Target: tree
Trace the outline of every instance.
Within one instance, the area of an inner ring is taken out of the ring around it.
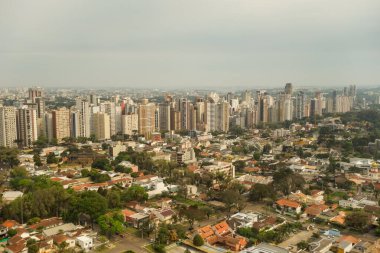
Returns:
[[[121,195],[119,191],[117,190],[109,190],[106,195],[106,196],[108,203],[109,208],[120,208],[121,206]]]
[[[263,154],[269,154],[272,148],[273,147],[269,144],[265,144],[263,148]]]
[[[371,218],[370,214],[366,213],[363,211],[353,211],[346,216],[345,223],[348,227],[350,227],[355,230],[362,231],[363,233],[370,223],[371,219]]]
[[[296,191],[297,190],[302,190],[305,183],[304,179],[300,174],[294,173],[291,169],[287,168],[282,168],[274,173],[273,176],[273,185],[275,189],[281,191],[284,195],[288,195],[292,192]]]
[[[255,152],[253,156],[254,160],[259,161],[261,157],[261,156],[260,152]]]
[[[297,243],[297,249],[301,249],[304,250],[308,248],[308,243],[305,241],[303,240]]]
[[[111,171],[112,169],[111,164],[110,166],[110,161],[106,158],[98,158],[92,163],[91,167],[94,168],[102,170]]]
[[[42,164],[40,156],[37,152],[35,155],[34,153],[33,160],[35,164],[35,166],[42,166]]]
[[[186,217],[188,221],[191,228],[193,227],[195,221],[199,221],[205,219],[206,213],[201,209],[194,205],[195,206],[190,206],[186,208],[182,208],[180,211],[180,215],[182,215]]]
[[[257,183],[259,184],[255,184],[250,191],[249,196],[249,198],[253,201],[261,201],[266,198],[274,199],[275,197],[275,193],[272,185],[267,185],[261,184]]]
[[[238,191],[228,189],[223,192],[222,191],[221,201],[226,204],[225,205],[229,213],[231,211],[232,207],[236,207],[239,211],[245,208],[246,203],[243,197]]]
[[[37,243],[35,239],[29,239],[26,244],[28,251],[28,253],[38,253],[39,251],[39,245],[38,247]]]
[[[123,201],[128,202],[134,200],[141,202],[143,202],[147,200],[148,199],[148,195],[144,187],[136,185],[133,185],[128,188],[122,193],[121,197]]]
[[[246,165],[246,162],[241,160],[239,160],[234,162],[233,163],[234,167],[235,166],[236,171],[242,172]]]
[[[47,163],[49,164],[58,163],[59,160],[58,159],[53,152],[50,152],[47,157]]]
[[[8,237],[12,237],[16,235],[17,234],[17,230],[13,229],[9,229],[7,232]]]
[[[20,160],[19,162],[18,157],[19,152],[17,149],[13,148],[4,147],[0,147],[0,165],[4,165],[6,167],[12,168],[20,164]]]
[[[120,234],[125,232],[125,228],[123,224],[124,220],[124,218],[122,214],[118,212],[102,215],[98,217],[97,222],[100,228],[102,234],[106,235],[109,238],[116,234]]]
[[[104,174],[99,172],[96,170],[91,170],[89,173],[89,175],[92,181],[96,183],[101,183],[106,182],[112,179],[110,177],[108,174]]]
[[[118,164],[120,165],[116,165],[115,168],[115,172],[119,172],[129,174],[132,172],[132,169],[128,167],[126,167],[122,165]]]
[[[204,241],[202,237],[198,234],[196,234],[193,239],[193,243],[195,246],[199,246],[198,247],[203,245],[204,243]]]
[[[89,216],[92,222],[96,220],[100,215],[104,214],[107,209],[107,200],[103,196],[96,192],[92,191],[86,191],[72,197],[70,203],[69,208],[67,214],[67,218],[72,221],[76,221],[80,214],[85,214]]]

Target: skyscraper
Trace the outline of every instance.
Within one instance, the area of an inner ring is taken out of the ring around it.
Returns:
[[[159,104],[159,129],[162,131],[169,131],[171,130],[170,125],[171,125],[170,118],[170,104],[168,103],[161,103],[163,104]]]
[[[101,112],[97,112],[92,115],[93,134],[94,134],[97,139],[101,140],[105,140],[110,139],[110,117],[108,114]]]
[[[43,92],[42,88],[38,87],[32,87],[34,88],[29,88],[28,91],[28,97],[31,102],[31,103],[35,103],[36,102],[36,98],[40,98],[43,97]]]
[[[71,136],[70,135],[70,113],[69,109],[64,108],[60,108],[52,111],[52,122],[53,138],[54,138],[59,142],[61,142],[63,138]]]
[[[91,119],[89,103],[86,100],[78,99],[76,101],[76,108],[79,112],[78,117],[78,123],[79,131],[77,137],[90,137],[91,125]]]
[[[143,134],[146,138],[150,138],[151,134],[155,131],[155,114],[156,108],[155,104],[151,103],[149,103],[148,99],[142,99],[141,103],[138,107],[138,118],[139,122],[138,126],[139,134]]]
[[[37,112],[35,109],[29,108],[20,108],[22,109],[18,109],[17,114],[16,120],[17,120],[17,137],[20,142],[21,147],[32,147],[34,142],[36,141],[38,137],[37,122]]]
[[[138,132],[138,115],[136,114],[128,114],[126,115],[122,115],[122,132],[123,134],[132,135]]]
[[[11,106],[0,106],[0,146],[9,147],[15,147],[17,146],[15,142],[17,140],[17,136],[16,115],[16,108]]]

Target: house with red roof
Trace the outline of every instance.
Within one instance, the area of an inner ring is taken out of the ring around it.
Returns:
[[[202,227],[197,230],[198,234],[202,237],[205,242],[211,245],[218,244],[222,244],[231,250],[235,251],[239,251],[246,247],[247,243],[246,238],[236,235],[233,232],[226,221],[221,221],[213,226],[209,225]]]
[[[323,213],[329,211],[329,207],[327,205],[321,204],[319,205],[314,205],[308,206],[305,210],[305,214],[309,217],[313,218],[318,216]]]
[[[301,208],[302,208],[301,204],[293,200],[283,198],[278,200],[277,200],[274,205],[274,209],[275,208],[277,212],[290,214],[291,215],[296,215],[301,213]]]

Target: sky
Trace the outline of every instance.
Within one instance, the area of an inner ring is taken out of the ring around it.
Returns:
[[[38,85],[44,87],[62,87],[104,88],[111,87],[144,88],[231,88],[281,87],[287,82],[292,82],[294,86],[306,86],[327,87],[354,84],[365,86],[380,85],[380,0],[181,0],[0,0],[0,87],[21,87]]]

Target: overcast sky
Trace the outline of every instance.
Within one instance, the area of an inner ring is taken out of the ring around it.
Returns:
[[[340,86],[349,84],[370,85],[380,84],[380,0],[163,0],[23,0],[0,0],[0,87],[41,85],[47,87],[174,87],[178,88],[221,87],[279,87],[290,81],[296,86]]]

